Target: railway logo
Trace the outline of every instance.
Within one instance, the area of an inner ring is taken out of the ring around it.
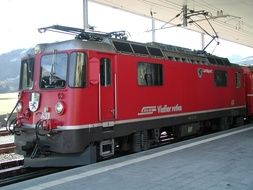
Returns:
[[[212,69],[208,69],[198,68],[197,71],[198,77],[201,78],[202,78],[203,74],[205,73],[209,74],[213,73],[213,70]]]
[[[142,111],[137,114],[139,115],[146,115],[155,113],[157,110],[156,106],[148,106],[144,107],[140,110]]]
[[[203,73],[203,69],[202,68],[198,68],[197,73],[199,78],[202,78]]]
[[[146,106],[142,107],[141,111],[138,114],[138,116],[147,115],[155,114],[156,113],[160,114],[165,113],[177,112],[181,112],[183,108],[181,105],[176,104],[175,106],[162,105],[154,106]]]
[[[34,112],[38,109],[40,100],[40,94],[38,93],[32,93],[30,96],[29,107],[30,111]]]

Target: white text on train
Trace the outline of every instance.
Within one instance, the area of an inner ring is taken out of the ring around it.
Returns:
[[[175,104],[177,105],[171,106],[166,105],[152,106],[148,106],[142,107],[141,111],[137,114],[140,115],[147,115],[156,113],[160,114],[161,113],[168,113],[177,112],[181,112],[183,108],[181,105]]]

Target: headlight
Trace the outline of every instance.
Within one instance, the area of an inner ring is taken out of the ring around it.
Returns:
[[[16,107],[16,110],[18,113],[21,112],[22,108],[22,103],[20,102],[19,101]]]
[[[64,106],[62,102],[57,102],[57,104],[55,106],[55,110],[57,114],[62,114],[64,111]]]

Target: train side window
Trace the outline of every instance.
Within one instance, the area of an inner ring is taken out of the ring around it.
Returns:
[[[227,72],[223,70],[215,70],[214,73],[214,79],[216,86],[220,87],[224,87],[227,86]]]
[[[101,58],[100,63],[100,82],[101,86],[110,86],[111,84],[111,62],[109,58]]]
[[[28,58],[30,59],[22,60],[21,64],[20,81],[19,89],[22,90],[27,89],[31,89],[33,85],[33,81],[34,65],[34,58]]]
[[[71,53],[70,58],[69,75],[69,86],[72,87],[85,87],[86,85],[86,71],[87,57],[85,53],[79,52],[73,52],[75,53]]]
[[[236,72],[235,74],[235,78],[236,88],[240,88],[241,86],[241,76],[240,72]]]
[[[145,86],[159,86],[163,85],[163,65],[161,64],[147,63],[141,62],[139,63],[138,64],[138,85]]]

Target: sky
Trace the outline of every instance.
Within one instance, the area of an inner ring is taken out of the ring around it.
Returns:
[[[65,35],[57,33],[49,32],[41,34],[37,30],[38,28],[56,24],[81,28],[83,27],[83,11],[82,6],[83,0],[4,0],[0,0],[0,25],[1,29],[0,42],[0,54],[19,48],[30,48],[39,43],[47,43],[69,39],[73,39],[73,36]],[[95,27],[95,30],[106,32],[125,30],[129,32],[130,36],[129,40],[141,42],[151,42],[151,32],[145,32],[151,28],[151,19],[136,15],[116,9],[89,2],[89,24]],[[158,31],[156,33],[156,41],[159,42],[194,49],[201,49],[201,37],[199,33],[176,27]],[[209,52],[224,57],[228,57],[232,62],[236,62],[243,58],[250,56],[253,56],[253,48],[247,47],[223,40],[219,40],[221,45],[216,46],[215,42],[206,50]],[[156,20],[156,28],[159,28],[163,23]]]

